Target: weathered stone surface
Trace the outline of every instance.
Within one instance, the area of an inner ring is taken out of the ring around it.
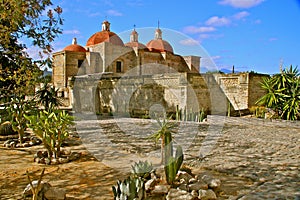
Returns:
[[[50,188],[46,191],[44,195],[47,200],[65,200],[66,198],[66,194],[65,190],[57,188],[52,187]]]
[[[190,191],[194,190],[198,191],[198,190],[202,189],[206,190],[204,189],[208,189],[208,184],[205,183],[201,181],[198,181],[198,182],[191,184],[188,186]]]
[[[157,182],[156,179],[152,179],[148,180],[145,184],[145,190],[148,191],[154,187]]]
[[[51,189],[51,185],[48,183],[43,181],[42,180],[38,189],[38,193],[43,192],[41,193],[45,193],[50,187]],[[29,183],[25,188],[23,192],[23,196],[31,196],[32,194],[31,186]],[[35,181],[32,181],[33,188],[36,189],[38,185],[38,180],[33,180]]]
[[[150,192],[153,194],[167,194],[170,188],[170,185],[156,185],[152,191]]]
[[[166,198],[168,200],[190,200],[194,199],[194,196],[186,191],[178,189],[171,189],[168,194]]]
[[[189,180],[193,178],[191,175],[184,171],[179,171],[178,174],[178,178],[176,179],[180,179],[178,180],[184,179],[185,183],[189,183]]]
[[[217,197],[214,191],[210,189],[208,190],[199,190],[199,194],[198,198],[202,200],[216,200],[217,198]]]

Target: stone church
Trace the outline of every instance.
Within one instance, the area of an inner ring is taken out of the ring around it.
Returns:
[[[128,115],[135,117],[140,117],[158,111],[162,111],[169,114],[173,114],[179,111],[187,113],[198,112],[203,109],[207,114],[218,114],[225,115],[229,108],[233,110],[245,110],[253,106],[255,102],[263,93],[259,86],[259,82],[263,76],[251,73],[226,74],[200,74],[200,56],[184,56],[175,54],[172,46],[168,41],[164,40],[162,32],[159,26],[154,33],[154,37],[146,45],[139,42],[137,30],[133,30],[130,35],[129,42],[124,43],[118,35],[110,30],[110,24],[106,19],[102,24],[101,31],[95,33],[88,39],[85,46],[78,45],[75,37],[72,44],[53,54],[53,65],[52,70],[53,84],[59,91],[59,95],[64,98],[65,106],[78,112],[106,113]]]

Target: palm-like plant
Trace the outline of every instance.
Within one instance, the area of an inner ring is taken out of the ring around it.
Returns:
[[[37,91],[35,96],[40,104],[44,106],[45,110],[49,110],[54,107],[61,105],[62,105],[62,99],[57,96],[58,90],[54,88],[54,87],[50,85],[50,83],[46,81],[41,88]]]
[[[299,85],[300,78],[298,69],[291,66],[289,68],[284,70],[280,73],[268,78],[263,79],[262,88],[265,89],[267,93],[258,100],[256,104],[266,106],[266,107],[274,109],[281,118],[289,120],[298,120],[299,116],[300,92]]]
[[[166,147],[165,142],[165,138],[167,137],[171,137],[172,131],[173,133],[172,128],[174,127],[174,123],[173,125],[169,120],[171,119],[166,120],[168,119],[164,118],[161,120],[157,118],[156,119],[157,123],[159,126],[159,130],[152,135],[151,138],[155,139],[156,143],[160,140],[161,140],[161,164],[165,164],[165,154],[164,156],[165,148],[171,148],[171,145],[168,145],[168,147]],[[170,149],[171,152],[174,152],[172,151],[174,150]]]

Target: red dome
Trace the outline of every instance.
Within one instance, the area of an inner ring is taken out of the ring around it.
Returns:
[[[137,42],[129,42],[125,44],[125,46],[130,47],[134,48],[132,47],[138,47],[138,49],[147,49],[147,48],[144,44]]]
[[[86,46],[88,46],[98,44],[104,42],[109,42],[116,45],[124,46],[124,44],[123,42],[118,35],[113,32],[107,31],[108,30],[104,30],[100,32],[94,33],[88,40],[86,44]]]
[[[68,46],[63,49],[65,51],[80,52],[87,52],[87,50],[83,47],[79,45],[75,44],[72,44]]]
[[[154,51],[157,50],[155,51],[165,52],[169,52],[173,53],[173,49],[171,45],[166,41],[161,39],[154,39],[147,43],[147,47],[150,51]]]

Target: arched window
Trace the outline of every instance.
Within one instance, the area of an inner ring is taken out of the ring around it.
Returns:
[[[116,73],[120,73],[123,72],[122,66],[122,62],[120,61],[116,61]]]

